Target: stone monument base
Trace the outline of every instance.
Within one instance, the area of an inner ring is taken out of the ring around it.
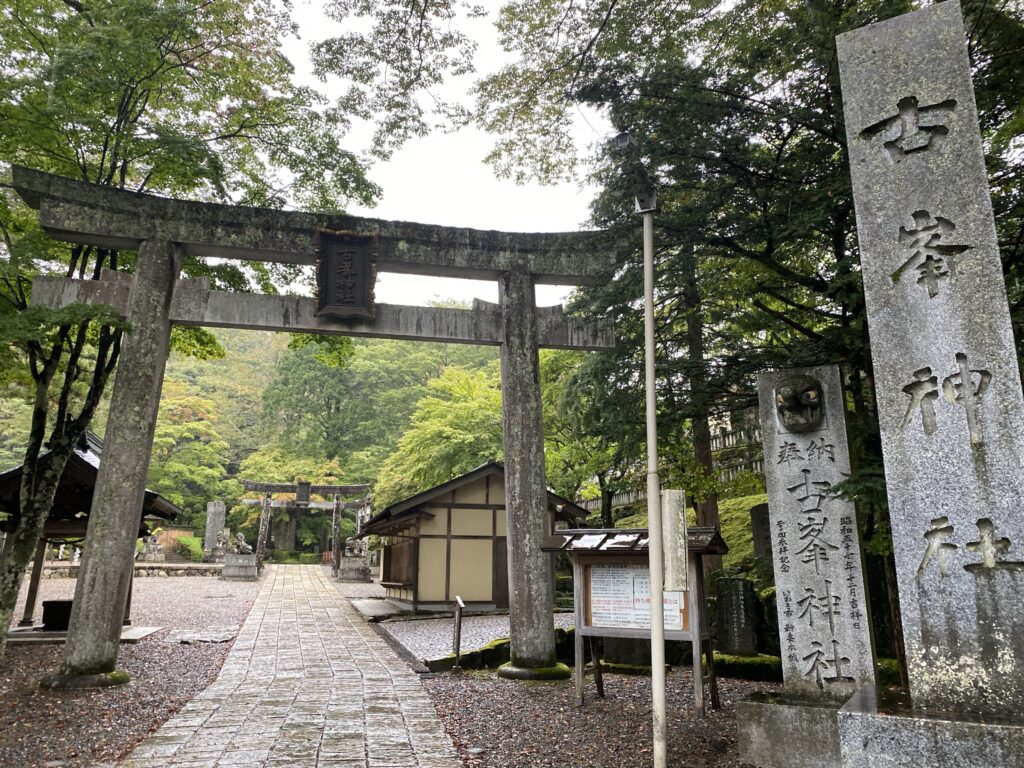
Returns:
[[[838,768],[842,765],[837,718],[840,704],[803,701],[783,695],[761,694],[736,703],[737,736],[740,760],[760,768]]]
[[[863,688],[844,705],[838,714],[838,729],[844,768],[907,768],[910,764],[932,768],[961,768],[968,766],[991,768],[1024,768],[1024,721],[914,710],[907,695],[869,686]]]
[[[256,558],[256,554],[239,554],[227,553],[224,557],[224,565],[220,576],[222,580],[245,581],[255,581],[258,577]]]
[[[368,583],[372,581],[370,570],[370,565],[369,558],[364,556],[344,556],[340,560],[337,580],[343,582],[349,582]]]

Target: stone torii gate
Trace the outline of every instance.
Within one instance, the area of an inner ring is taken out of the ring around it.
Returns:
[[[14,166],[13,186],[29,205],[39,210],[41,227],[56,240],[138,252],[134,276],[119,274],[97,281],[36,278],[32,302],[56,308],[76,302],[108,304],[125,315],[131,329],[123,340],[107,425],[105,458],[98,479],[61,670],[44,681],[47,685],[84,687],[125,682],[128,674],[115,671],[121,622],[131,573],[135,527],[147,473],[172,323],[195,325],[500,345],[502,385],[512,665],[504,670],[511,676],[539,676],[555,663],[555,640],[551,617],[554,603],[548,556],[540,551],[546,537],[546,496],[538,347],[598,350],[612,347],[611,325],[564,316],[559,308],[536,309],[535,284],[593,284],[608,278],[615,265],[615,248],[603,247],[598,233],[515,234],[341,216],[279,211],[168,199],[87,184]],[[184,255],[318,265],[318,298],[252,295],[209,290],[206,281],[178,279]],[[374,304],[373,291],[377,271],[496,280],[499,284],[499,304],[477,301],[471,310]]]
[[[256,550],[257,570],[261,571],[266,551],[269,529],[271,508],[302,509],[332,509],[331,537],[332,559],[332,576],[337,577],[342,550],[339,539],[341,509],[359,510],[367,504],[366,499],[354,502],[342,502],[340,497],[365,494],[370,490],[367,484],[339,485],[315,485],[309,482],[285,483],[262,483],[243,479],[241,482],[245,490],[263,493],[263,499],[245,499],[242,504],[262,506]],[[276,493],[295,494],[295,499],[273,501],[272,496]],[[332,502],[317,502],[310,499],[312,494],[333,497]]]

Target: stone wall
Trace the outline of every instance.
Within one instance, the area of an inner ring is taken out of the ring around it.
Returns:
[[[134,577],[168,577],[219,576],[222,566],[218,563],[202,564],[140,563],[135,566]],[[40,576],[44,579],[67,578],[77,578],[79,566],[63,565],[65,566],[46,566]]]

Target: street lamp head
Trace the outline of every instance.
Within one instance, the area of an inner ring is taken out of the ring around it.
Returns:
[[[642,214],[651,213],[657,210],[657,192],[653,185],[638,186],[635,192],[635,206],[636,212]]]
[[[635,143],[628,131],[617,134],[614,138],[613,142],[616,149],[620,150],[624,150]]]

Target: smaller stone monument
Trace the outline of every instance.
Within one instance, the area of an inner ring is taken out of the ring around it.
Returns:
[[[80,561],[80,556],[81,552],[80,548],[76,546],[74,550],[70,565],[74,566],[78,566]]]
[[[757,504],[750,509],[752,539],[755,557],[759,560],[772,562],[771,525],[768,504]]]
[[[256,558],[251,546],[246,543],[243,533],[238,532],[233,545],[233,551],[224,555],[224,566],[219,577],[224,580],[241,581],[255,581],[258,577]]]
[[[154,534],[149,536],[145,537],[143,544],[143,550],[138,559],[142,562],[165,562],[165,554],[158,541],[158,536]]]
[[[218,536],[223,530],[225,526],[226,512],[226,508],[224,502],[220,501],[211,501],[207,503],[206,522],[204,537],[204,552],[207,556],[205,559],[209,560],[217,543]]]
[[[228,535],[224,529],[217,534],[215,543],[208,557],[208,562],[219,563],[223,563],[225,555],[227,551],[228,539]]]
[[[853,503],[835,497],[831,488],[850,475],[843,390],[837,365],[761,373],[757,376],[771,529],[784,690],[781,696],[754,697],[736,705],[740,759],[763,768],[826,768],[841,766],[838,710],[861,686],[875,683],[874,661],[867,615],[858,528]]]
[[[365,541],[354,537],[350,537],[345,541],[344,556],[339,559],[338,580],[344,582],[367,583],[372,581],[370,569],[370,560],[365,551]]]
[[[741,578],[720,578],[716,584],[717,620],[717,649],[723,653],[744,656],[753,656],[757,654],[757,627],[759,623],[759,613],[757,600],[752,581]]]

